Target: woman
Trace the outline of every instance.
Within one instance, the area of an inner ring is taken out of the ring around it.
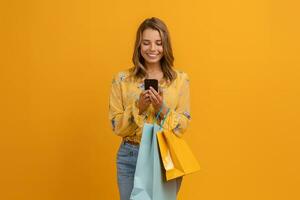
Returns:
[[[133,185],[134,176],[141,135],[144,122],[153,123],[156,115],[161,108],[162,110],[159,116],[159,120],[163,120],[169,109],[163,128],[170,130],[180,138],[186,130],[190,120],[189,83],[189,79],[186,73],[173,69],[173,63],[174,59],[170,39],[169,32],[164,22],[157,18],[153,17],[144,21],[138,28],[136,38],[133,56],[132,60],[134,64],[132,68],[118,73],[113,79],[110,97],[109,110],[109,117],[111,121],[113,130],[115,134],[122,137],[122,142],[118,151],[117,158],[117,172],[119,192],[121,200],[129,200]],[[159,83],[159,93],[151,87],[149,90],[144,90],[144,79],[157,79]],[[180,177],[177,182],[179,188],[182,180]]]

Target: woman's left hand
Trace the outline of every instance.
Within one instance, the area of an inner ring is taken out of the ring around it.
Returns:
[[[159,90],[159,94],[154,88],[150,87],[150,90],[148,90],[149,95],[151,103],[152,104],[154,108],[156,113],[159,112],[160,109],[163,104],[163,94],[162,90]]]

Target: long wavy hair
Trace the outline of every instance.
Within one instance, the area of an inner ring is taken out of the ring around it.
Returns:
[[[163,51],[163,55],[160,61],[162,71],[165,79],[171,82],[176,79],[176,73],[173,68],[173,64],[174,60],[172,48],[171,44],[170,35],[168,29],[166,25],[163,21],[158,18],[154,17],[150,18],[148,18],[143,21],[140,25],[137,31],[132,61],[134,65],[130,70],[132,74],[135,78],[143,78],[146,76],[146,72],[145,61],[141,54],[140,48],[142,40],[142,37],[143,31],[149,28],[158,31],[162,40]]]

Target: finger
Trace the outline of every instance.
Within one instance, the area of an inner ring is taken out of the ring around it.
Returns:
[[[150,96],[150,95],[149,91],[151,90],[146,90],[144,95]]]
[[[154,88],[153,87],[151,91],[155,94],[155,95],[158,101],[157,103],[160,104],[161,104],[161,102],[163,101],[163,97],[162,94],[163,96],[162,92],[163,93],[161,88],[159,88],[159,92],[158,94]]]
[[[149,94],[145,94],[144,98],[146,101],[151,99],[149,97],[151,96]]]
[[[150,104],[151,103],[151,99],[149,98],[148,97],[145,101],[146,104]]]
[[[150,97],[147,97],[142,99],[142,104],[148,106],[151,102]]]
[[[150,89],[154,94],[156,97],[158,105],[159,104],[162,102],[163,98],[159,93],[157,93],[155,89],[151,87],[150,88]]]
[[[151,97],[153,102],[156,104],[160,103],[159,102],[158,98],[156,97],[152,91],[151,89],[150,91],[149,94],[150,92],[150,97]]]
[[[142,94],[142,98],[144,99],[148,96],[148,92],[144,91]]]
[[[145,92],[141,92],[140,94],[140,98],[144,98]]]
[[[149,97],[150,101],[152,104],[156,104],[152,96],[150,95]]]
[[[159,96],[159,94],[157,92],[154,88],[150,86],[150,90],[152,91],[155,96]]]
[[[143,91],[142,94],[144,96],[148,93],[147,89],[146,91]]]

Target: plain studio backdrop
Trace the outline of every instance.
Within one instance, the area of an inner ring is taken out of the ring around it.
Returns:
[[[170,30],[175,59],[175,67],[189,73],[191,86],[191,124],[185,138],[200,162],[202,170],[185,178],[179,196],[180,200],[299,200],[300,168],[299,157],[300,75],[299,2],[293,1],[252,0],[247,1],[231,0],[227,1],[217,0],[192,1],[166,0],[140,1],[64,0],[33,0],[21,1],[13,0],[0,2],[0,85],[1,89],[0,162],[0,199],[7,200],[118,200],[115,160],[117,150],[121,139],[112,133],[108,116],[108,99],[112,77],[117,72],[132,66],[131,60],[136,30],[145,18],[156,16],[165,21]]]

